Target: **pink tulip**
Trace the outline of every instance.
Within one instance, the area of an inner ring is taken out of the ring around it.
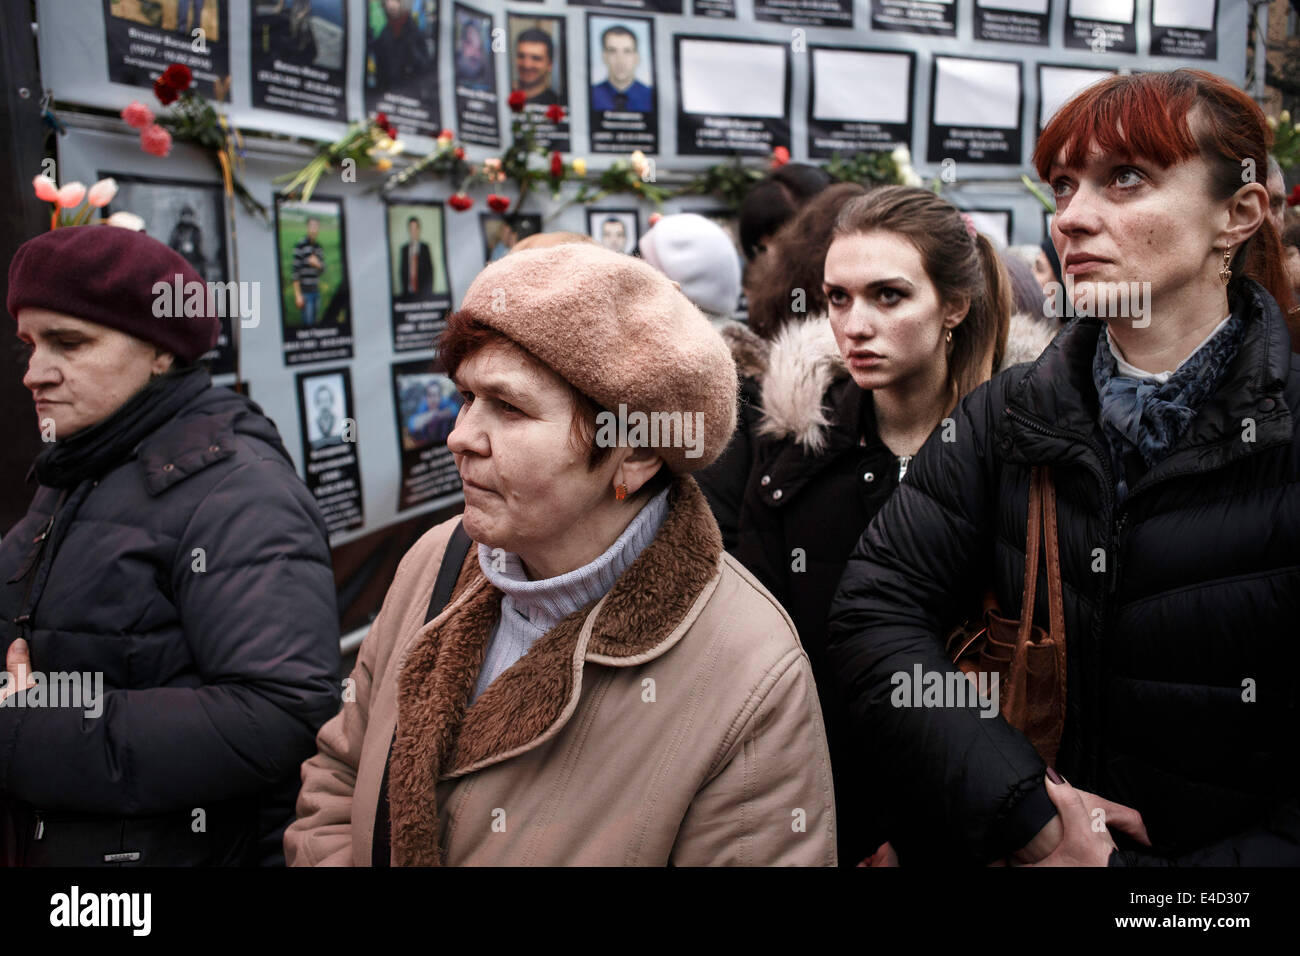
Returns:
[[[41,174],[34,177],[33,184],[37,198],[43,201],[52,203],[57,202],[58,194],[58,188],[54,181],[44,174]]]
[[[58,190],[56,200],[60,208],[71,209],[81,204],[86,194],[86,188],[81,182],[73,182],[65,185]]]
[[[154,114],[147,106],[137,101],[133,101],[120,112],[122,117],[131,128],[142,129],[154,122]]]
[[[156,156],[163,157],[167,156],[172,146],[172,137],[164,128],[156,124],[151,124],[141,131],[141,148],[146,152]]]
[[[109,204],[119,190],[116,181],[112,178],[106,178],[95,183],[88,192],[88,202],[91,207],[101,208]]]

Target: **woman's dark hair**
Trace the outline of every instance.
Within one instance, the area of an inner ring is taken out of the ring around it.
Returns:
[[[1286,226],[1282,234],[1282,246],[1284,251],[1288,247],[1295,247],[1300,248],[1300,223],[1292,223]]]
[[[834,238],[876,231],[892,232],[906,239],[919,251],[924,269],[943,303],[952,303],[968,297],[970,305],[964,320],[954,328],[948,351],[949,375],[959,398],[965,396],[1001,365],[1008,329],[1011,297],[1009,281],[992,241],[979,232],[972,238],[958,209],[926,189],[893,185],[879,187],[844,204],[831,231]]]
[[[757,274],[751,276],[747,294],[750,327],[760,336],[771,339],[789,321],[802,319],[825,312],[827,307],[823,289],[824,263],[837,213],[848,201],[865,193],[865,187],[854,183],[840,183],[829,187],[810,200],[795,217],[771,238],[771,250]]]
[[[1168,167],[1200,155],[1211,168],[1212,197],[1224,201],[1253,179],[1246,174],[1253,171],[1261,182],[1266,178],[1273,137],[1261,108],[1245,93],[1222,78],[1202,70],[1182,69],[1109,77],[1086,88],[1058,110],[1040,136],[1032,160],[1044,182],[1058,156],[1069,166],[1082,166],[1091,147]],[[1234,252],[1230,266],[1234,276],[1229,289],[1244,276],[1259,282],[1286,312],[1294,302],[1283,264],[1280,237],[1267,215],[1258,230]],[[1300,346],[1300,325],[1291,324],[1293,346]]]
[[[747,260],[753,260],[757,252],[756,247],[772,236],[793,217],[808,200],[829,186],[833,179],[819,167],[798,163],[787,163],[772,172],[750,190],[741,204],[738,217],[738,231],[743,254]]]
[[[1034,274],[1033,267],[1017,255],[1003,252],[998,255],[1007,273],[1011,288],[1012,310],[1017,313],[1024,313],[1037,320],[1044,318],[1044,308],[1045,296],[1041,285]]]

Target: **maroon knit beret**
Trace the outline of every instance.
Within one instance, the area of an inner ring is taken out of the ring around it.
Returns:
[[[142,232],[105,224],[55,228],[20,245],[9,267],[7,309],[14,318],[23,307],[45,308],[122,331],[174,354],[183,364],[192,362],[217,344],[220,322],[208,309],[209,295],[203,294],[202,316],[186,315],[184,305],[196,283],[206,290],[203,279],[182,255]],[[167,300],[156,309],[155,284],[162,282],[168,287]],[[176,276],[181,275],[182,299],[176,302]]]

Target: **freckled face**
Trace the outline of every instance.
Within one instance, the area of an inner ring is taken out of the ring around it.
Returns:
[[[1050,231],[1062,264],[1063,276],[1074,276],[1076,304],[1083,290],[1077,283],[1095,282],[1099,297],[1108,283],[1150,282],[1153,311],[1178,298],[1179,291],[1200,287],[1213,278],[1222,260],[1222,241],[1214,248],[1220,229],[1227,224],[1226,202],[1211,199],[1211,170],[1199,155],[1164,169],[1144,160],[1101,153],[1095,146],[1082,167],[1066,168],[1060,156],[1049,171],[1049,181],[1056,197],[1057,211]]]

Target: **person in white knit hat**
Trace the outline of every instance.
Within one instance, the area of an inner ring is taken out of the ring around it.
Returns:
[[[676,282],[688,299],[707,315],[717,329],[732,320],[741,291],[741,270],[739,257],[732,239],[720,226],[695,212],[663,216],[639,241],[640,252],[647,262]]]

